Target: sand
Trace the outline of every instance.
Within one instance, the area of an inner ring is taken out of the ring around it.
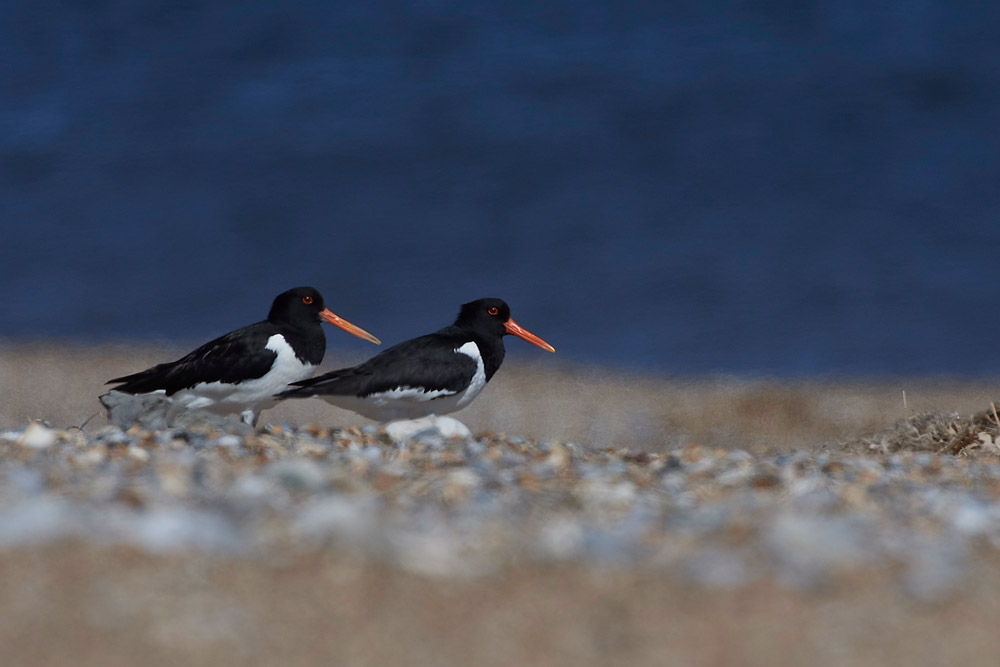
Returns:
[[[751,665],[996,664],[1000,642],[1000,558],[989,544],[976,549],[967,583],[943,597],[920,598],[905,594],[886,570],[860,568],[818,586],[797,587],[768,576],[731,589],[694,584],[646,566],[521,563],[480,576],[430,576],[353,554],[334,545],[305,552],[281,551],[236,558],[200,552],[159,554],[134,547],[76,539],[0,549],[0,645],[6,664],[143,665],[203,664],[488,665]],[[975,413],[988,408],[994,383],[984,380],[777,381],[724,378],[660,379],[556,364],[543,366],[506,365],[474,405],[458,415],[474,432],[490,431],[543,441],[640,452],[670,452],[682,448],[745,450],[757,457],[801,449],[820,457],[923,411]],[[34,417],[60,428],[79,425],[96,413],[103,380],[171,357],[177,350],[8,345],[0,351],[0,428],[18,428]],[[262,421],[333,428],[368,422],[312,400],[267,411]],[[104,425],[99,414],[84,427],[89,433]]]
[[[691,444],[761,452],[800,449],[816,450],[847,439],[885,429],[900,420],[924,412],[978,412],[988,409],[998,383],[987,379],[942,378],[858,380],[830,379],[783,381],[767,378],[665,378],[575,365],[547,358],[532,365],[507,361],[473,405],[456,414],[474,432],[501,432],[538,440],[556,440],[615,447],[630,447],[645,451],[661,451]],[[141,348],[124,346],[80,347],[10,344],[0,347],[0,427],[10,427],[40,418],[61,429],[86,423],[89,430],[107,423],[97,397],[106,390],[105,380],[181,356],[182,348]],[[338,426],[371,424],[368,420],[314,399],[286,401],[262,414],[261,423]],[[335,355],[323,362],[324,371],[358,360]]]

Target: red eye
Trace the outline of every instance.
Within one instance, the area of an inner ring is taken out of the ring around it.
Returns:
[[[313,297],[311,296],[305,296],[301,298],[303,303],[308,305],[313,303]]]
[[[488,310],[488,314],[492,315],[493,316],[497,315],[499,313],[499,309],[498,308],[494,306],[495,307],[490,307]]]

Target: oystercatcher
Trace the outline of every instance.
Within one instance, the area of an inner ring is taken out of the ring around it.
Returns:
[[[324,357],[326,341],[320,322],[326,322],[373,343],[381,344],[376,337],[336,315],[326,308],[319,292],[311,287],[298,287],[277,295],[266,320],[233,331],[205,344],[178,360],[157,365],[141,372],[112,379],[107,384],[120,384],[112,390],[133,394],[163,393],[185,408],[196,408],[218,413],[240,413],[244,423],[255,426],[261,410],[275,405],[274,394],[292,382],[306,378]]]
[[[358,366],[337,370],[309,379],[292,382],[297,387],[278,394],[279,398],[318,397],[332,404],[381,422],[394,422],[448,414],[465,407],[479,394],[501,365],[505,355],[502,337],[509,333],[550,352],[555,352],[553,347],[511,320],[509,306],[501,299],[485,298],[462,305],[455,323],[436,332],[395,345]],[[456,434],[467,435],[469,430],[454,420],[449,420]],[[408,432],[406,427],[388,430],[390,434]]]

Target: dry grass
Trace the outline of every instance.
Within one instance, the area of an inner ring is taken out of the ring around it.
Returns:
[[[892,453],[902,451],[919,451],[953,455],[969,453],[974,450],[987,448],[993,453],[998,452],[995,444],[1000,435],[997,421],[991,411],[962,416],[957,413],[923,413],[901,421],[878,433],[848,440],[842,445],[846,450],[856,453],[871,451],[881,453]]]
[[[781,381],[766,379],[705,378],[695,379],[661,378],[558,364],[531,366],[506,363],[476,403],[456,415],[475,432],[504,432],[536,439],[555,439],[591,445],[658,451],[690,444],[747,449],[755,453],[818,448],[887,429],[899,421],[923,412],[981,413],[995,396],[993,382],[930,379],[897,381]],[[16,426],[32,418],[43,418],[60,427],[78,425],[97,414],[87,428],[105,424],[98,398],[107,379],[178,356],[183,350],[118,347],[59,347],[36,345],[9,345],[0,349],[0,426]],[[285,402],[264,414],[263,420],[278,423],[340,425],[367,423],[365,419],[313,399]],[[901,391],[907,390],[908,408],[904,408]],[[336,367],[338,359],[331,359],[323,367]]]

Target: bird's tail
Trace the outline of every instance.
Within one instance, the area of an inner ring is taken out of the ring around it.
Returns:
[[[145,393],[155,391],[162,388],[162,378],[165,368],[170,364],[162,364],[152,368],[132,374],[112,379],[106,382],[106,384],[120,384],[112,389],[131,394]]]

